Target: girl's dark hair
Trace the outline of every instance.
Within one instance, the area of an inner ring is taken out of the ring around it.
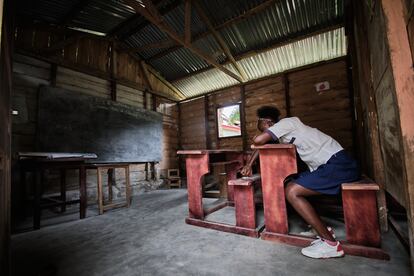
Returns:
[[[258,109],[257,110],[257,116],[260,118],[264,118],[273,120],[274,122],[278,122],[279,120],[280,113],[279,109],[273,106],[263,106]]]

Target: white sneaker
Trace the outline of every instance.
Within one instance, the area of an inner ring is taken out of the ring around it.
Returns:
[[[341,245],[337,240],[336,245],[329,245],[326,241],[322,239],[319,239],[311,243],[311,245],[307,247],[302,249],[301,252],[304,255],[311,258],[322,259],[329,258],[340,257],[344,256],[344,252]]]

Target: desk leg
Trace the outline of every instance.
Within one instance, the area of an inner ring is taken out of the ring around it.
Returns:
[[[82,219],[86,217],[87,199],[86,180],[86,171],[85,166],[81,166],[79,169],[79,178],[80,198],[80,219]]]
[[[288,224],[284,186],[284,179],[289,175],[297,172],[296,163],[296,155],[294,149],[260,149],[259,152],[261,169],[261,173],[263,196],[264,212],[265,218],[266,232],[270,232],[284,234],[288,234]]]
[[[187,156],[186,161],[187,179],[188,193],[189,215],[190,218],[204,219],[204,213],[202,199],[202,188],[201,177],[209,172],[208,164],[209,160],[208,154],[201,154],[199,155],[191,155]]]
[[[61,212],[65,212],[66,210],[66,169],[61,169],[60,172],[60,199],[62,202],[61,208]]]
[[[103,190],[102,179],[102,175],[101,168],[98,167],[96,171],[97,171],[97,187],[98,203],[99,215],[102,215],[103,213]]]
[[[40,229],[41,209],[41,205],[40,207],[41,201],[41,194],[42,186],[41,188],[43,177],[42,178],[43,173],[44,172],[40,169],[34,171],[34,186],[33,184],[34,190],[33,211],[33,228],[36,229]]]
[[[256,227],[256,211],[254,199],[254,185],[249,186],[234,186],[234,198],[236,217],[236,225],[240,227],[255,229]]]

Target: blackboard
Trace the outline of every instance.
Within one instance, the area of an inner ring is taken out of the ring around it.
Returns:
[[[152,111],[116,102],[102,98],[90,96],[76,92],[54,87],[43,86],[39,88],[38,107],[38,121],[36,135],[36,145],[38,151],[61,152],[85,152],[96,153],[99,157],[92,162],[155,162],[161,160],[162,142],[162,114]]]

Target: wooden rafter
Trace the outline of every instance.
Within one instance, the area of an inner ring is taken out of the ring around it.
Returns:
[[[236,69],[244,81],[247,81],[248,78],[246,73],[244,69],[238,64],[237,63],[232,54],[229,47],[228,46],[222,37],[214,28],[211,22],[208,17],[204,12],[202,8],[198,2],[195,2],[194,5],[197,12],[212,34],[218,43],[230,62]]]
[[[152,23],[147,20],[145,20],[145,21],[135,27],[131,29],[126,33],[120,37],[120,40],[124,40],[131,36],[135,34],[150,24]],[[160,9],[159,14],[164,15],[168,13],[176,8],[182,4],[181,0],[176,0],[171,3]],[[157,0],[159,1],[154,1],[153,4],[156,5],[162,1],[163,0]],[[139,14],[138,14],[134,16],[136,21],[137,18],[143,17]],[[136,22],[131,19],[131,23]],[[117,33],[113,33],[114,36]],[[121,30],[120,28],[118,32]]]
[[[213,27],[215,31],[218,31],[224,28],[232,25],[244,20],[253,16],[274,4],[274,3],[279,0],[268,0],[264,2],[253,8],[238,16],[226,21],[223,23],[219,25]],[[168,54],[181,48],[183,46],[175,46],[148,59],[149,61],[157,59],[162,57]],[[194,42],[199,40],[209,35],[211,35],[211,31],[207,29],[207,31],[200,34],[194,36],[193,41]]]
[[[119,33],[119,32],[132,25],[137,24],[137,20],[138,20],[143,17],[138,14],[131,15],[128,19],[123,21],[117,25],[112,29],[108,32],[108,36],[117,37]],[[150,23],[144,19],[144,22],[140,23],[139,26],[143,25],[144,27]],[[154,3],[156,6],[164,0],[155,0]]]
[[[344,22],[336,22],[331,24],[332,25],[322,29],[308,30],[308,33],[298,33],[291,36],[282,41],[277,41],[266,47],[249,51],[238,55],[233,58],[237,61],[268,51],[272,49],[286,45],[300,40],[320,34],[326,32],[337,29],[344,26]],[[172,83],[198,74],[209,70],[214,67],[210,66],[205,68],[178,78],[171,80]],[[227,60],[221,65],[229,64],[231,60]]]
[[[189,50],[194,54],[206,61],[209,64],[215,67],[240,82],[243,80],[239,76],[228,69],[221,65],[212,57],[205,53],[201,50],[195,47],[191,44],[186,43],[173,29],[173,28],[167,25],[151,1],[147,0],[143,0],[144,6],[134,0],[123,0],[123,2],[132,7],[135,11],[143,16],[149,21],[153,24],[157,26],[160,30],[166,33],[169,37]]]
[[[188,44],[192,43],[191,42],[191,24],[192,6],[192,0],[185,0],[185,42]]]

